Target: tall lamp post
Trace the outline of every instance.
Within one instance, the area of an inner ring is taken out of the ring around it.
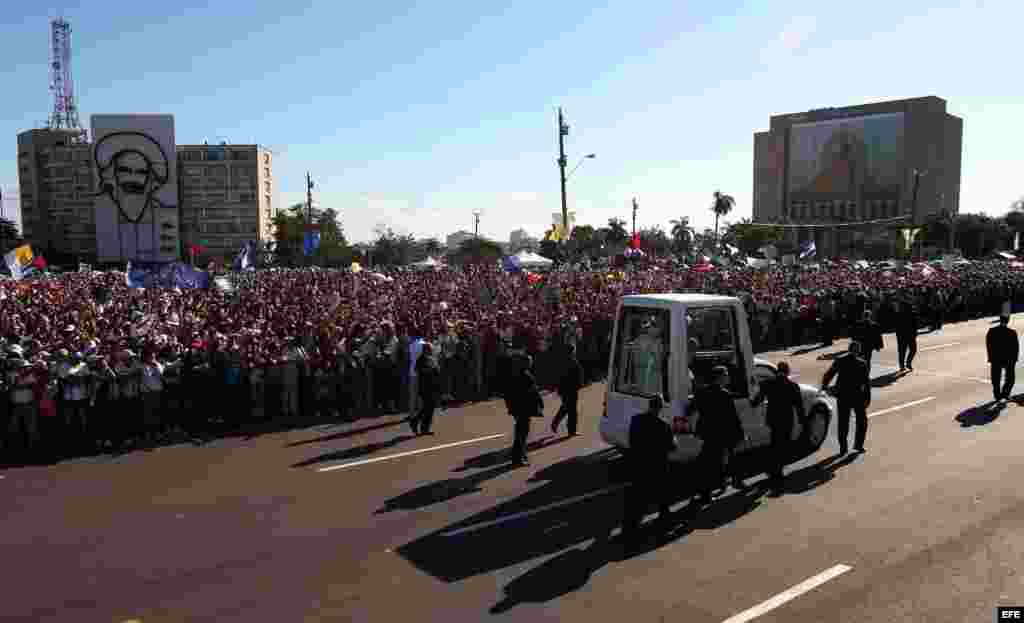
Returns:
[[[472,213],[474,217],[474,234],[475,238],[479,239],[479,224],[480,220],[481,212],[480,210],[473,210]]]
[[[918,212],[918,194],[921,177],[927,176],[927,171],[915,169],[913,170],[914,180],[912,199],[912,228],[916,228],[920,224],[920,220]],[[913,249],[913,244],[911,244],[911,254]]]
[[[568,135],[569,131],[569,126],[564,120],[562,109],[559,106],[558,113],[558,133],[559,153],[558,164],[560,172],[561,201],[562,215],[563,235],[567,236],[568,232],[568,218],[566,184],[568,179],[581,165],[585,159],[593,159],[597,154],[588,154],[581,159],[568,175],[566,174],[567,158],[565,154],[564,137]]]

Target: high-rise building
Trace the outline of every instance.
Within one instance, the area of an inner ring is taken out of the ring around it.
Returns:
[[[808,226],[787,230],[787,237],[794,242],[814,241],[819,257],[835,255],[857,255],[867,241],[896,240],[895,224],[919,225],[938,215],[958,214],[959,208],[963,120],[946,112],[946,100],[931,96],[839,108],[829,108],[771,117],[769,131],[754,134],[753,221],[758,222],[778,222]],[[830,226],[888,220],[893,226]]]
[[[185,245],[197,245],[203,249],[202,256],[232,256],[246,241],[255,240],[263,242],[273,239],[274,202],[273,155],[268,149],[259,145],[222,144],[216,145],[178,145],[177,150],[179,181],[179,198],[182,238]]]
[[[91,144],[79,141],[80,131],[60,129],[33,129],[18,134],[18,169],[22,235],[39,251],[45,253],[57,250],[91,258],[96,252],[95,220],[93,207],[95,190]]]

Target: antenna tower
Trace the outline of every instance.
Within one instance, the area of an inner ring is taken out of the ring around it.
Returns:
[[[51,21],[51,81],[50,88],[53,93],[54,101],[53,110],[48,123],[50,129],[57,129],[76,131],[82,139],[86,137],[79,118],[75,99],[71,65],[72,48],[71,39],[71,24],[64,19],[59,18]]]

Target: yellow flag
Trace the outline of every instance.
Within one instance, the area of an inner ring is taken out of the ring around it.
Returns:
[[[20,266],[28,266],[33,261],[34,257],[31,246],[27,244],[19,247],[14,250],[15,259]]]

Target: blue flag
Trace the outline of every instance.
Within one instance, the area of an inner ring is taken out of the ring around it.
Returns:
[[[816,246],[815,241],[811,240],[806,242],[801,246],[800,259],[803,259],[814,256],[816,253]]]
[[[510,273],[519,273],[522,269],[519,257],[514,255],[512,256],[506,256],[503,260],[503,266],[504,270]]]
[[[233,270],[238,271],[247,270],[254,267],[255,261],[255,241],[247,241],[242,247],[233,262]]]
[[[320,232],[316,231],[309,231],[305,233],[304,240],[304,253],[307,257],[313,255],[319,247],[320,243]]]

